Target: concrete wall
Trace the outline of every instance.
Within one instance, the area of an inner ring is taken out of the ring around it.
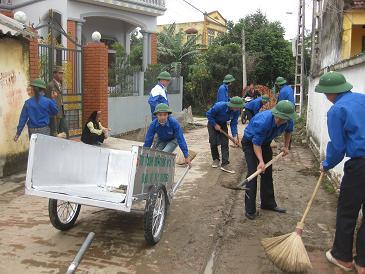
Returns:
[[[325,158],[326,147],[329,140],[327,124],[327,112],[332,105],[323,94],[319,94],[314,92],[315,85],[319,82],[319,76],[313,79],[310,79],[309,84],[307,123],[307,130],[309,135],[317,147],[319,151],[321,159]],[[330,69],[343,73],[347,80],[349,82],[354,86],[353,91],[365,94],[365,83],[364,79],[365,71],[365,55],[348,60],[335,65]],[[339,181],[343,174],[343,166],[344,162],[343,162],[333,170],[333,174]],[[365,116],[365,109],[364,114]]]
[[[113,135],[123,133],[145,127],[145,121],[147,116],[147,121],[148,126],[151,120],[151,115],[150,108],[147,102],[148,100],[148,96],[131,96],[127,97],[109,97],[108,102],[108,115],[109,127],[112,129],[111,134]],[[174,112],[178,112],[182,110],[182,94],[170,94],[168,98],[169,100],[170,106]]]
[[[19,117],[24,101],[29,98],[27,92],[27,87],[29,79],[29,59],[28,48],[26,44],[19,40],[10,38],[2,38],[0,42],[0,115],[0,177],[10,174],[14,169],[14,164],[20,166],[20,162],[26,157],[26,153],[28,149],[28,141],[27,126],[23,132],[17,144],[13,141],[18,123]]]

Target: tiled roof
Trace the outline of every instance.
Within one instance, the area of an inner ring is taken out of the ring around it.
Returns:
[[[355,9],[365,9],[365,0],[353,0],[352,3],[352,8]]]
[[[0,14],[0,34],[7,34],[13,36],[22,36],[26,38],[29,38],[36,37],[36,34],[28,30],[25,25],[24,25],[13,19],[2,14]]]

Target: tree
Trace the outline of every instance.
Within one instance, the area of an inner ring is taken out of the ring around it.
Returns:
[[[280,75],[287,78],[290,83],[294,80],[294,59],[291,50],[291,43],[285,40],[284,35],[285,31],[280,22],[269,22],[265,15],[260,10],[255,13],[239,20],[238,24],[229,23],[228,28],[228,32],[215,42],[219,45],[224,45],[232,43],[241,44],[241,36],[242,28],[244,28],[246,37],[247,66],[248,78],[249,81],[254,81],[259,84],[271,85],[276,77]]]

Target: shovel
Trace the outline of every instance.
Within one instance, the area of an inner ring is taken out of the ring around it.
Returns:
[[[256,177],[263,172],[261,171],[263,170],[257,170],[257,171],[244,180],[240,183],[239,183],[238,187],[241,187],[245,185]],[[276,162],[283,157],[284,152],[279,153],[277,156],[267,163],[266,162],[265,168],[267,168],[272,165],[272,164]]]
[[[224,135],[224,136],[230,140],[235,144],[236,144],[236,140],[227,133],[221,129],[218,131]],[[238,145],[238,147],[242,148],[242,146],[239,142]]]

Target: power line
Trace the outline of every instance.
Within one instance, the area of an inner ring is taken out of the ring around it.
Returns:
[[[194,9],[198,11],[204,15],[205,16],[206,16],[218,24],[225,27],[227,26],[224,24],[223,24],[214,18],[210,16],[207,12],[204,12],[200,9],[192,4],[186,0],[181,0],[184,2]]]

